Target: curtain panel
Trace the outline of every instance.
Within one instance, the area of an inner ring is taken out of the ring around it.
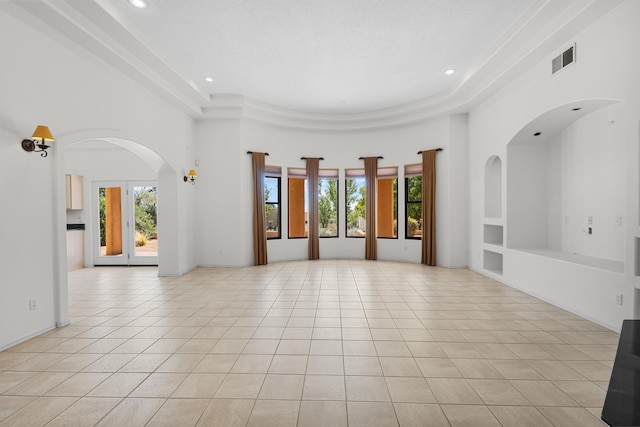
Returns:
[[[376,216],[377,184],[377,157],[364,157],[366,188],[366,200],[365,207],[366,223],[365,246],[365,260],[377,260],[377,242],[376,227],[377,223]]]
[[[436,190],[436,150],[422,151],[422,214],[423,218],[422,231],[422,250],[421,263],[427,265],[432,266],[436,266],[436,208],[435,204]]]
[[[254,265],[265,265],[268,263],[267,258],[267,240],[266,225],[265,202],[265,193],[264,189],[265,181],[265,153],[252,152],[253,183],[253,231],[254,253]]]
[[[318,206],[318,192],[319,170],[319,158],[306,158],[306,169],[308,189],[308,207],[309,211],[308,228],[308,260],[315,260],[319,259],[319,229]]]

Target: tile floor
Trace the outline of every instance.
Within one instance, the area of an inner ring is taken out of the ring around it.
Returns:
[[[0,353],[0,426],[333,426],[582,426],[603,426],[599,420],[619,335],[469,270],[452,270],[381,261],[322,260],[313,262],[275,263],[265,267],[198,269],[178,278],[158,278],[156,268],[108,267],[81,270],[69,273],[70,324]]]

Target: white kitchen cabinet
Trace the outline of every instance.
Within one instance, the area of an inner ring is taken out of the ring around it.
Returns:
[[[77,175],[72,175],[69,174],[65,175],[66,187],[66,210],[80,210],[84,208],[83,203],[83,176]]]

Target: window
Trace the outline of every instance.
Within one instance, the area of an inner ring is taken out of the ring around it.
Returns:
[[[309,214],[308,186],[306,178],[306,169],[298,168],[288,168],[288,192],[289,238],[308,238]],[[337,210],[338,202],[338,169],[320,169],[318,183],[318,209],[319,237],[338,237],[338,214]]]
[[[264,183],[265,211],[267,235],[267,239],[281,239],[281,229],[280,225],[281,221],[281,210],[280,212],[281,198],[280,186],[281,180],[281,172],[279,167],[267,166],[265,168],[265,178]]]
[[[364,174],[364,169],[347,169],[345,172],[346,219],[346,237],[365,237],[366,229],[365,209],[366,195],[366,188]]]
[[[318,210],[319,238],[339,237],[338,224],[338,169],[322,169],[319,171],[318,192]]]
[[[306,178],[306,169],[296,168],[288,168],[288,236],[290,239],[297,238],[306,238],[308,235],[308,204]]]
[[[406,203],[405,210],[406,214],[405,221],[405,239],[421,239],[422,235],[422,164],[415,165],[405,165],[405,189],[406,193],[405,202]]]
[[[379,168],[377,172],[378,179],[377,188],[377,238],[397,238],[397,183],[398,167],[386,167],[384,168]]]

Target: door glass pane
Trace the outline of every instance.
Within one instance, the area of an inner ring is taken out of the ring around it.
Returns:
[[[99,187],[100,223],[100,256],[123,257],[122,220],[121,192],[119,187]]]
[[[135,222],[134,251],[135,256],[157,256],[157,243],[158,239],[157,228],[157,191],[156,187],[148,186],[134,186],[133,191],[134,218]]]

